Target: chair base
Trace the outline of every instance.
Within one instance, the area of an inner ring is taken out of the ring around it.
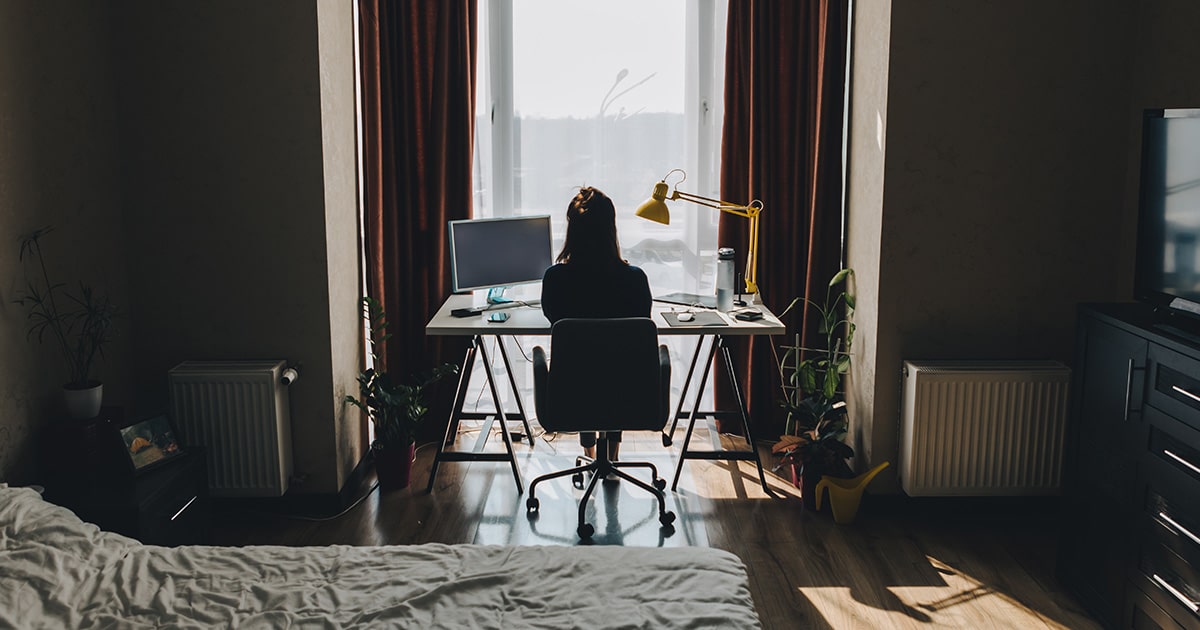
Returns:
[[[541,482],[565,476],[572,475],[575,487],[584,488],[583,481],[587,472],[593,472],[591,479],[587,482],[584,494],[579,503],[577,532],[581,540],[589,540],[595,532],[594,526],[586,522],[586,507],[589,499],[599,481],[611,474],[653,494],[658,501],[659,521],[667,536],[673,533],[676,516],[673,512],[666,510],[664,491],[666,480],[660,477],[654,464],[647,462],[634,462],[610,461],[608,454],[608,438],[600,436],[596,448],[598,456],[595,460],[584,456],[577,457],[575,467],[550,473],[538,477],[529,484],[529,495],[526,501],[527,515],[531,516],[539,510],[540,504],[536,496],[536,488]],[[648,484],[621,470],[628,468],[649,468],[651,472],[652,484]]]

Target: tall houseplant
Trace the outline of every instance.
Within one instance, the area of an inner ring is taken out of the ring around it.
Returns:
[[[362,300],[364,318],[370,323],[370,342],[372,365],[357,376],[360,397],[346,395],[345,401],[356,406],[369,415],[375,427],[375,439],[372,446],[381,487],[386,489],[407,487],[409,483],[417,433],[428,409],[424,401],[424,394],[427,387],[444,377],[458,372],[458,365],[444,364],[410,384],[397,381],[385,371],[374,368],[381,363],[376,350],[392,336],[386,332],[388,322],[380,304],[372,298],[365,296]]]
[[[38,276],[32,279],[26,273],[26,286],[13,302],[29,308],[27,338],[36,337],[41,344],[48,333],[68,366],[69,379],[63,387],[68,414],[76,418],[90,418],[98,415],[102,400],[102,383],[90,377],[96,357],[103,357],[104,346],[112,340],[114,319],[118,311],[107,297],[96,293],[91,286],[80,282],[76,293],[66,290],[65,284],[51,281],[42,252],[41,238],[52,232],[53,228],[43,227],[21,238],[19,259],[24,263],[27,256],[36,269]]]
[[[819,303],[806,297],[795,298],[785,310],[785,314],[797,305],[815,310],[818,317],[817,333],[822,336],[822,348],[803,348],[797,334],[795,344],[785,347],[785,353],[780,362],[782,390],[782,406],[787,410],[785,433],[772,449],[781,458],[777,469],[790,464],[803,481],[802,493],[807,504],[811,500],[816,481],[824,474],[848,477],[852,474],[846,460],[854,455],[853,449],[844,442],[848,427],[842,382],[851,365],[850,350],[854,340],[855,324],[849,320],[855,306],[855,299],[848,286],[853,270],[848,268],[841,270],[830,279],[824,301]]]

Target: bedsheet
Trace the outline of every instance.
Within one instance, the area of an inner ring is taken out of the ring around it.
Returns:
[[[151,627],[310,628],[375,627],[430,628],[759,628],[743,564],[731,553],[709,548],[659,548],[448,545],[436,544],[371,547],[198,546],[171,548],[151,546],[80,521],[71,511],[44,501],[34,490],[0,486],[0,627],[35,628],[147,628]]]

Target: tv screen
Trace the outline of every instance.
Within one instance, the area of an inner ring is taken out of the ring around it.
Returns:
[[[1200,314],[1200,109],[1156,109],[1145,111],[1143,125],[1135,297],[1140,300]]]
[[[495,288],[540,281],[552,261],[551,221],[549,215],[539,216],[449,221],[449,233],[453,290],[457,292],[475,289]]]

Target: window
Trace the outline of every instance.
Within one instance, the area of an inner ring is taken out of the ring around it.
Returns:
[[[646,272],[655,294],[676,291],[711,294],[714,285],[718,212],[689,204],[673,204],[672,224],[665,226],[634,217],[633,210],[649,196],[652,186],[674,168],[684,168],[688,177],[681,190],[719,198],[719,162],[724,64],[725,0],[518,0],[481,0],[479,10],[476,120],[474,217],[551,214],[555,254],[562,247],[567,203],[581,185],[597,186],[612,198],[617,208],[619,236],[625,257]],[[690,355],[696,339],[671,337],[673,356]]]
[[[674,168],[684,168],[688,177],[684,190],[718,198],[724,39],[724,5],[713,0],[614,0],[601,3],[578,0],[484,0],[480,9],[475,186],[475,217],[551,214],[555,220],[556,252],[565,230],[565,207],[578,186],[593,185],[605,191],[617,204],[619,233],[626,258],[646,271],[655,290],[699,292],[712,291],[716,248],[717,212],[681,204],[668,227],[636,218],[631,211],[649,196],[652,185]]]

